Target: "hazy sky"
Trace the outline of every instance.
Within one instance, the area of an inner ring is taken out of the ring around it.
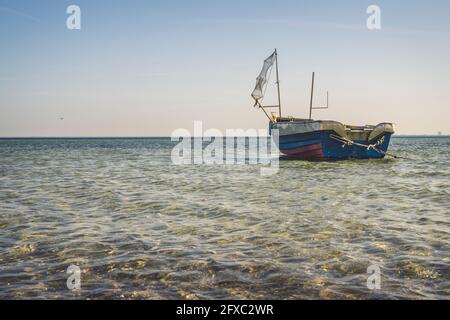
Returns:
[[[307,117],[308,113],[311,71],[316,71],[316,104],[325,103],[325,91],[330,91],[330,110],[317,110],[312,116],[317,119],[332,119],[355,125],[395,122],[398,134],[450,134],[450,1],[345,1],[185,0],[180,1],[86,0],[0,0],[0,136],[168,136],[177,128],[193,129],[193,120],[204,120],[204,128],[267,128],[267,120],[261,110],[253,109],[250,95],[263,61],[276,47],[279,52],[282,102],[285,115]],[[68,30],[66,26],[66,7],[74,3],[81,7],[81,30]],[[375,4],[381,8],[381,30],[371,31],[366,28],[367,6]],[[275,93],[272,78],[270,90]]]

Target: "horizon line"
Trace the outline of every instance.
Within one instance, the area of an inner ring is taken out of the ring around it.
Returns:
[[[160,138],[173,138],[170,136],[160,136],[156,135],[154,136],[0,136],[0,139],[54,139],[137,139]],[[436,134],[399,134],[395,135],[391,137],[450,137],[450,134],[444,134],[440,135]],[[242,136],[229,136],[223,135],[225,136],[177,136],[176,138],[215,138],[238,137],[266,137],[270,135]]]

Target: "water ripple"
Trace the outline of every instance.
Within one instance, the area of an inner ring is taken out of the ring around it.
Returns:
[[[259,166],[173,166],[169,160],[173,143],[168,139],[0,139],[0,298],[189,299],[227,298],[246,299],[448,299],[450,295],[450,227],[449,216],[450,138],[393,138],[391,152],[407,158],[376,160],[314,163],[297,161],[281,161],[279,174],[271,177],[259,176]],[[82,288],[80,292],[72,292],[66,288],[66,269],[73,263],[81,268]],[[367,288],[367,266],[377,263],[382,273],[382,288],[373,292]]]

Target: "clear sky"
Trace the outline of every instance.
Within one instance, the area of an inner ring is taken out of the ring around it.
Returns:
[[[398,134],[450,134],[450,0],[416,1],[347,1],[185,0],[143,1],[131,0],[58,0],[0,0],[0,136],[168,136],[177,128],[193,129],[193,120],[204,120],[204,128],[267,128],[267,120],[262,112],[252,108],[251,92],[263,61],[276,47],[279,52],[282,102],[285,115],[306,117],[308,113],[311,71],[316,71],[316,104],[324,104],[326,90],[330,91],[330,109],[315,111],[313,118],[336,120],[355,125],[395,122]],[[81,30],[68,30],[66,26],[66,7],[75,3],[81,7]],[[366,28],[367,6],[375,4],[381,8],[381,30],[371,31]],[[269,99],[273,98],[274,87],[272,78]]]

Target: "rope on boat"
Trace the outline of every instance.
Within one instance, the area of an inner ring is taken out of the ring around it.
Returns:
[[[396,159],[401,157],[385,152],[382,150],[378,149],[378,145],[379,147],[384,141],[384,136],[375,143],[373,144],[367,144],[369,145],[359,143],[348,139],[344,137],[339,136],[332,134],[330,134],[330,138],[331,138],[341,143],[343,143],[342,147],[353,145],[366,148],[368,150],[374,150],[384,156],[390,156]]]

